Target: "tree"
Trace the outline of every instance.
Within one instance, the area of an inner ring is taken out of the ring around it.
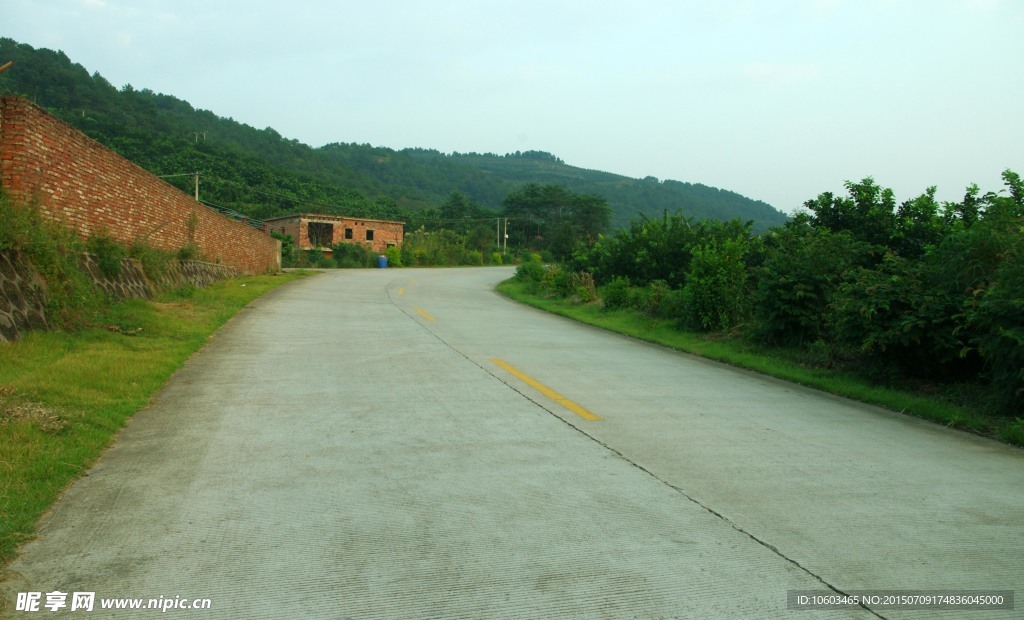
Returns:
[[[527,183],[519,189],[508,194],[503,202],[504,214],[509,220],[510,237],[516,244],[537,249],[550,249],[552,238],[557,235],[560,255],[567,258],[575,244],[584,241],[592,242],[610,226],[611,210],[605,199],[597,195],[577,194],[562,185]]]
[[[894,195],[891,189],[879,187],[870,176],[858,183],[846,182],[845,186],[849,194],[846,198],[837,197],[828,192],[821,194],[815,199],[805,202],[804,206],[814,214],[813,223],[832,232],[848,232],[856,239],[880,246],[888,246],[892,235],[896,227],[895,202]]]

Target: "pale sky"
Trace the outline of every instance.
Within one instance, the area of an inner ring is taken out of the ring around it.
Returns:
[[[0,6],[0,34],[37,48],[57,49],[118,87],[148,88],[258,128],[268,127],[314,147],[333,142],[354,142],[394,148],[423,147],[448,152],[550,151],[570,164],[635,177],[653,176],[721,187],[766,202],[787,213],[824,191],[843,192],[842,182],[872,176],[904,201],[937,184],[941,200],[959,200],[971,181],[986,191],[1003,189],[999,174],[1008,167],[1024,175],[1024,0],[606,0],[598,2],[559,0],[357,0],[226,1],[218,0],[4,0]]]

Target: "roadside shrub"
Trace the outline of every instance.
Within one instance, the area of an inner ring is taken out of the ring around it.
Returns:
[[[549,294],[558,293],[557,277],[560,271],[556,265],[544,265],[544,274],[539,284],[539,290],[544,293]]]
[[[483,264],[483,254],[478,250],[464,250],[460,260],[460,264],[465,265],[479,266]]]
[[[889,253],[877,269],[854,268],[835,292],[831,306],[834,328],[833,335],[836,345],[854,355],[868,373],[889,380],[905,376],[939,379],[955,379],[956,366],[965,365],[960,355],[961,345],[956,335],[958,323],[954,318],[958,311],[959,300],[932,280],[927,265],[920,261],[911,261]]]
[[[848,232],[832,233],[826,230],[812,228],[805,218],[798,218],[781,228],[772,230],[765,240],[765,256],[763,266],[755,273],[756,289],[754,296],[755,319],[754,334],[757,339],[771,344],[798,345],[828,339],[831,323],[829,308],[834,294],[850,270],[856,266],[873,264],[873,248],[867,243],[855,240]]]
[[[418,266],[422,266],[427,264],[427,255],[425,250],[421,248],[411,248],[407,250],[403,247],[402,257],[403,255],[403,264]]]
[[[631,285],[628,277],[618,276],[614,276],[608,284],[600,288],[599,292],[605,309],[610,310],[625,309],[631,307]]]
[[[1024,446],[1024,419],[1016,418],[1013,422],[1007,425],[1002,432],[1001,435],[1004,439],[1018,446]]]
[[[178,249],[176,256],[178,260],[199,260],[199,254],[198,247],[190,243]]]
[[[107,234],[102,232],[90,237],[87,242],[86,248],[96,259],[97,265],[104,276],[108,278],[116,278],[121,275],[123,267],[122,260],[127,257],[127,251],[124,246]]]
[[[992,283],[970,298],[965,308],[965,316],[970,330],[974,335],[970,343],[977,351],[984,363],[995,410],[1004,415],[1024,415],[1024,239],[1018,239],[1019,253],[1007,257],[994,274]]]
[[[406,265],[444,265],[448,266],[466,264],[467,256],[466,237],[451,230],[445,229],[430,231],[421,228],[405,235],[402,250],[402,263]],[[480,262],[471,264],[482,264],[482,252]],[[475,254],[471,260],[476,261]]]
[[[311,267],[318,267],[320,262],[324,255],[322,251],[316,248],[309,250],[305,253],[306,260]]]
[[[127,255],[139,261],[146,276],[150,280],[154,282],[159,282],[166,275],[169,268],[172,257],[169,253],[161,251],[143,242],[135,242],[128,248]]]
[[[289,234],[282,233],[278,231],[271,231],[271,236],[281,242],[281,258],[283,267],[291,267],[295,265],[296,261],[296,249],[293,237]]]
[[[387,257],[389,266],[398,268],[403,266],[402,259],[402,252],[400,247],[394,246],[388,246],[385,251],[385,256]]]
[[[535,260],[532,258],[518,266],[514,277],[519,280],[537,285],[543,280],[545,273],[545,268],[537,256]]]
[[[376,265],[377,255],[369,248],[361,244],[355,243],[339,243],[332,247],[332,254],[336,266],[340,268],[358,268],[371,267]],[[321,257],[317,264],[323,265],[323,260]]]
[[[594,302],[598,299],[598,295],[593,276],[587,272],[574,272],[571,277],[572,281],[572,289],[577,298],[584,303]]]
[[[503,265],[503,258],[501,253],[497,252],[490,253],[490,263],[493,265]]]
[[[681,319],[684,315],[684,309],[686,305],[686,298],[685,291],[681,289],[672,289],[662,298],[658,308],[658,316],[665,318],[677,318]]]
[[[552,266],[548,268],[548,276],[551,280],[552,290],[559,296],[565,298],[573,296],[575,292],[574,287],[574,275],[571,271],[559,265],[557,266]]]
[[[747,275],[743,257],[745,245],[742,239],[734,239],[719,245],[705,245],[694,249],[684,289],[684,319],[689,326],[706,331],[720,331],[729,329],[741,323],[749,314],[749,296],[746,289]]]
[[[662,314],[664,300],[672,290],[664,280],[654,280],[648,284],[645,302],[642,307],[647,314],[657,317],[670,316]]]

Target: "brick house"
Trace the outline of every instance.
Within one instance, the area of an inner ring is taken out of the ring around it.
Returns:
[[[332,255],[331,246],[340,243],[355,243],[369,246],[374,252],[382,254],[387,247],[402,245],[404,238],[404,222],[319,214],[303,214],[299,213],[265,220],[264,231],[268,233],[279,232],[291,236],[297,249],[302,250],[321,249],[327,257]]]

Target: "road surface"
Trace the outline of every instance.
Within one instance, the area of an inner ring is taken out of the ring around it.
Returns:
[[[833,595],[900,590],[1024,592],[1024,451],[595,329],[515,304],[492,292],[493,284],[511,275],[511,268],[335,271],[291,283],[258,300],[215,335],[132,421],[97,465],[62,497],[0,583],[10,617],[79,617],[83,612],[45,610],[46,593],[96,593],[92,618],[150,617],[155,611],[100,610],[100,600],[121,598],[210,608],[169,610],[178,618],[1020,618],[1021,610],[945,611],[892,608],[879,604],[807,611],[788,606],[799,591]],[[40,612],[17,612],[17,595],[41,592]]]

